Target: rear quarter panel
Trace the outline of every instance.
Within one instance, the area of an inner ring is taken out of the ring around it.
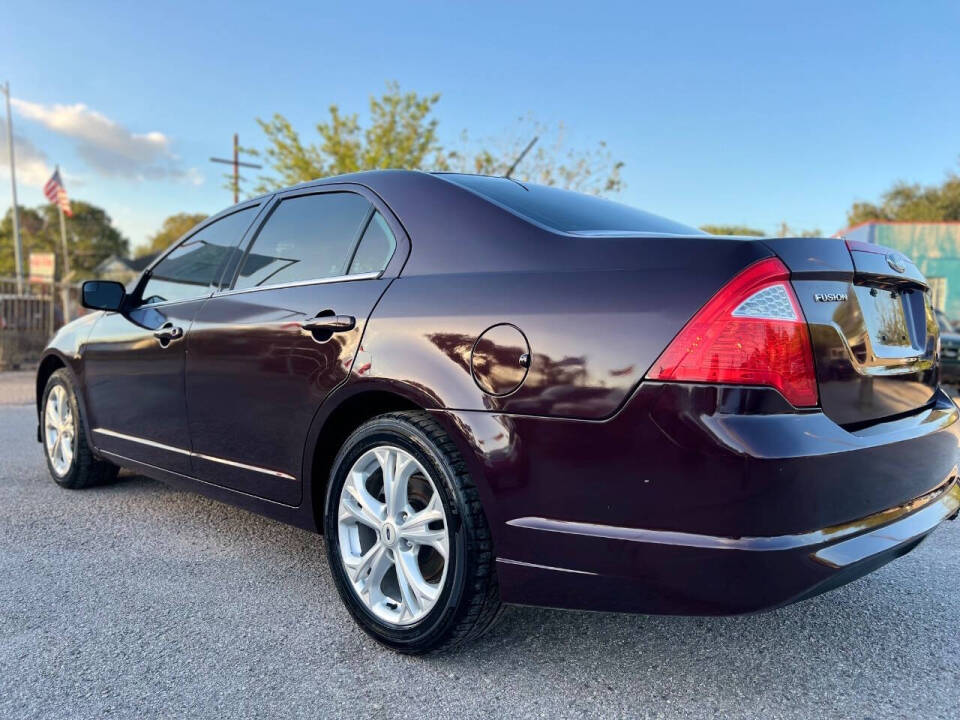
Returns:
[[[472,272],[404,272],[387,291],[370,320],[354,368],[354,376],[405,384],[430,398],[432,407],[589,419],[609,418],[620,407],[671,339],[712,294],[744,266],[771,253],[759,243],[702,238],[576,238],[544,234],[531,240],[525,258],[514,271],[478,269]],[[521,344],[484,349],[475,343],[488,327],[509,322],[521,331],[530,349],[530,368],[518,390],[499,397],[484,392],[472,378],[471,355],[488,351],[483,362],[502,367],[502,373],[520,372],[519,359],[525,350]],[[554,248],[564,257],[579,252],[582,267],[572,270],[553,267]],[[497,242],[491,242],[491,261],[496,263]],[[419,249],[414,237],[414,257]]]

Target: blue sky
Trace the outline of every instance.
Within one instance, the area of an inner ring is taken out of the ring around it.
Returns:
[[[42,175],[59,162],[71,195],[103,205],[134,243],[142,242],[168,214],[181,211],[213,212],[232,202],[210,155],[227,156],[234,130],[246,145],[263,145],[254,118],[284,112],[307,137],[330,103],[365,114],[368,99],[392,80],[421,93],[442,92],[436,114],[442,139],[454,145],[463,129],[482,139],[516,132],[516,118],[529,112],[544,123],[564,122],[572,144],[592,145],[602,139],[625,164],[622,201],[689,223],[746,223],[772,232],[780,221],[830,234],[844,226],[846,210],[855,199],[874,199],[895,180],[938,183],[960,158],[960,93],[956,92],[960,53],[960,2],[767,2],[639,3],[395,3],[29,3],[8,3],[0,29],[0,77],[12,85],[21,203],[40,204]],[[0,182],[0,209],[10,206],[5,161]]]

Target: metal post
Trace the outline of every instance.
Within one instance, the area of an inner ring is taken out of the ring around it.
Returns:
[[[70,272],[70,266],[68,252],[67,238],[63,210],[58,198],[57,206],[58,210],[61,236],[61,240],[63,259],[63,274],[61,280],[61,293],[64,323],[69,322],[70,318],[69,297],[69,289],[68,280]],[[59,166],[57,166],[57,171],[59,174]]]
[[[12,217],[14,241],[17,290],[18,295],[23,295],[23,255],[20,231],[15,169],[15,160],[10,102],[9,82],[6,82],[0,89],[5,94],[5,99],[7,122],[7,135],[9,155],[12,196]]]
[[[50,282],[49,311],[49,337],[52,337],[56,330],[55,309],[56,287],[56,280],[54,275]]]

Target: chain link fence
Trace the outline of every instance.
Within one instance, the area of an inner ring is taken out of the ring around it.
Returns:
[[[18,293],[17,281],[13,278],[0,278],[0,370],[28,367],[37,362],[46,343],[62,325],[82,312],[79,301],[80,293],[79,285],[64,283],[23,281],[22,293]]]

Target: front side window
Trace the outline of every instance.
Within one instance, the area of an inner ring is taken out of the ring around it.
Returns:
[[[345,275],[359,233],[371,207],[366,199],[354,193],[336,192],[301,196],[282,200],[273,211],[256,237],[242,266],[234,288],[241,289],[314,280]]]
[[[253,206],[231,214],[208,225],[190,237],[170,253],[153,268],[142,293],[144,304],[183,300],[201,297],[219,281],[220,272],[231,255],[235,253],[242,237],[256,214],[257,206]]]

